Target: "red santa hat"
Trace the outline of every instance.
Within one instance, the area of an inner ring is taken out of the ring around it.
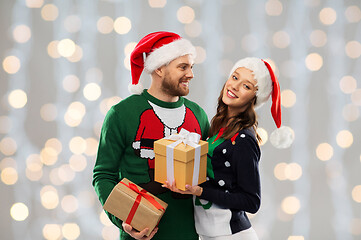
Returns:
[[[272,101],[271,110],[272,116],[277,127],[277,130],[273,131],[271,137],[271,141],[274,146],[280,148],[285,148],[290,146],[293,141],[293,133],[289,127],[281,127],[281,99],[280,86],[278,80],[273,71],[269,63],[259,58],[250,57],[239,60],[234,66],[231,71],[230,76],[238,68],[243,67],[248,69],[253,72],[254,78],[257,82],[258,89],[256,94],[257,98],[255,106],[255,110],[260,107],[272,96]]]
[[[130,58],[132,81],[128,88],[131,93],[140,94],[143,90],[143,86],[139,81],[143,68],[147,73],[151,73],[158,68],[166,64],[179,57],[190,54],[190,57],[193,62],[196,56],[196,51],[194,46],[187,40],[182,38],[177,34],[170,32],[166,32],[162,31],[148,34],[140,40],[131,54]]]

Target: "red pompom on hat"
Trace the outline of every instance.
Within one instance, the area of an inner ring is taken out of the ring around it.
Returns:
[[[187,40],[182,38],[177,34],[170,32],[166,32],[162,31],[148,34],[140,40],[131,54],[130,59],[132,82],[128,88],[131,93],[139,94],[143,92],[143,87],[139,81],[139,80],[144,68],[147,73],[151,73],[158,68],[166,64],[179,57],[186,55],[190,55],[193,62],[196,56],[196,51],[194,46]]]

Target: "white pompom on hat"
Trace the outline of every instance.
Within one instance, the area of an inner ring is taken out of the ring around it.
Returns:
[[[243,67],[248,69],[252,71],[254,78],[257,82],[258,89],[256,94],[257,98],[255,108],[256,109],[262,106],[269,98],[272,94],[272,100],[271,113],[277,128],[272,134],[276,140],[271,143],[278,148],[282,148],[289,147],[293,141],[293,137],[290,135],[288,127],[281,127],[281,99],[280,88],[278,80],[273,71],[269,63],[261,59],[252,57],[242,59],[235,63],[235,64],[231,71],[230,76],[233,74],[236,69]]]
[[[140,40],[131,54],[130,59],[132,82],[127,89],[132,93],[139,94],[143,91],[143,87],[139,80],[142,72],[144,69],[147,73],[151,73],[158,68],[166,64],[179,57],[186,55],[190,55],[193,62],[196,56],[196,52],[195,48],[190,41],[182,38],[177,34],[170,32],[166,32],[162,31],[148,34]]]

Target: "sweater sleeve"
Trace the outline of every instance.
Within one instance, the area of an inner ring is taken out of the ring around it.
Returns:
[[[202,110],[203,116],[201,125],[202,133],[202,140],[206,140],[208,137],[209,130],[210,126],[207,114]]]
[[[232,170],[235,174],[236,178],[236,187],[228,191],[217,186],[211,182],[207,182],[202,185],[203,189],[203,192],[200,198],[210,201],[222,207],[230,209],[236,209],[252,213],[256,213],[260,206],[260,179],[258,166],[260,155],[259,146],[253,138],[247,134],[245,138],[238,137],[236,141],[235,148],[231,157],[232,166]]]
[[[122,135],[120,120],[113,108],[111,108],[105,117],[101,132],[101,133],[96,161],[93,171],[93,181],[92,183],[102,205],[104,204],[110,193],[115,186],[119,181],[121,177],[119,173],[120,163],[121,157],[124,151],[124,143]],[[110,213],[106,212],[108,215],[110,220],[117,226],[121,229],[122,221],[117,218]]]

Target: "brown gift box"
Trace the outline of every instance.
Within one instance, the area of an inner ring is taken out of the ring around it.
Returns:
[[[110,194],[107,199],[103,207],[107,211],[120,219],[125,223],[133,206],[139,194],[127,186],[121,183],[122,182],[128,185],[132,182],[125,178],[123,178],[120,183],[115,186]],[[168,204],[151,194],[152,193],[147,192],[147,194],[154,198],[164,209],[159,209],[142,196],[140,199],[140,203],[135,212],[134,216],[131,221],[130,225],[137,230],[141,231],[146,228],[150,228],[146,235],[149,236],[152,231],[158,224],[166,209]],[[142,188],[134,184],[141,192]]]
[[[183,143],[181,143],[174,148],[174,178],[178,189],[185,190],[185,185],[192,185],[194,165],[195,152],[195,148],[192,147]],[[154,142],[155,164],[155,181],[162,183],[166,183],[164,182],[167,181],[167,169],[166,150],[166,146],[176,141],[168,140],[163,138]],[[198,144],[201,146],[199,173],[198,184],[202,183],[206,181],[207,160],[208,146],[208,142],[200,140]]]

